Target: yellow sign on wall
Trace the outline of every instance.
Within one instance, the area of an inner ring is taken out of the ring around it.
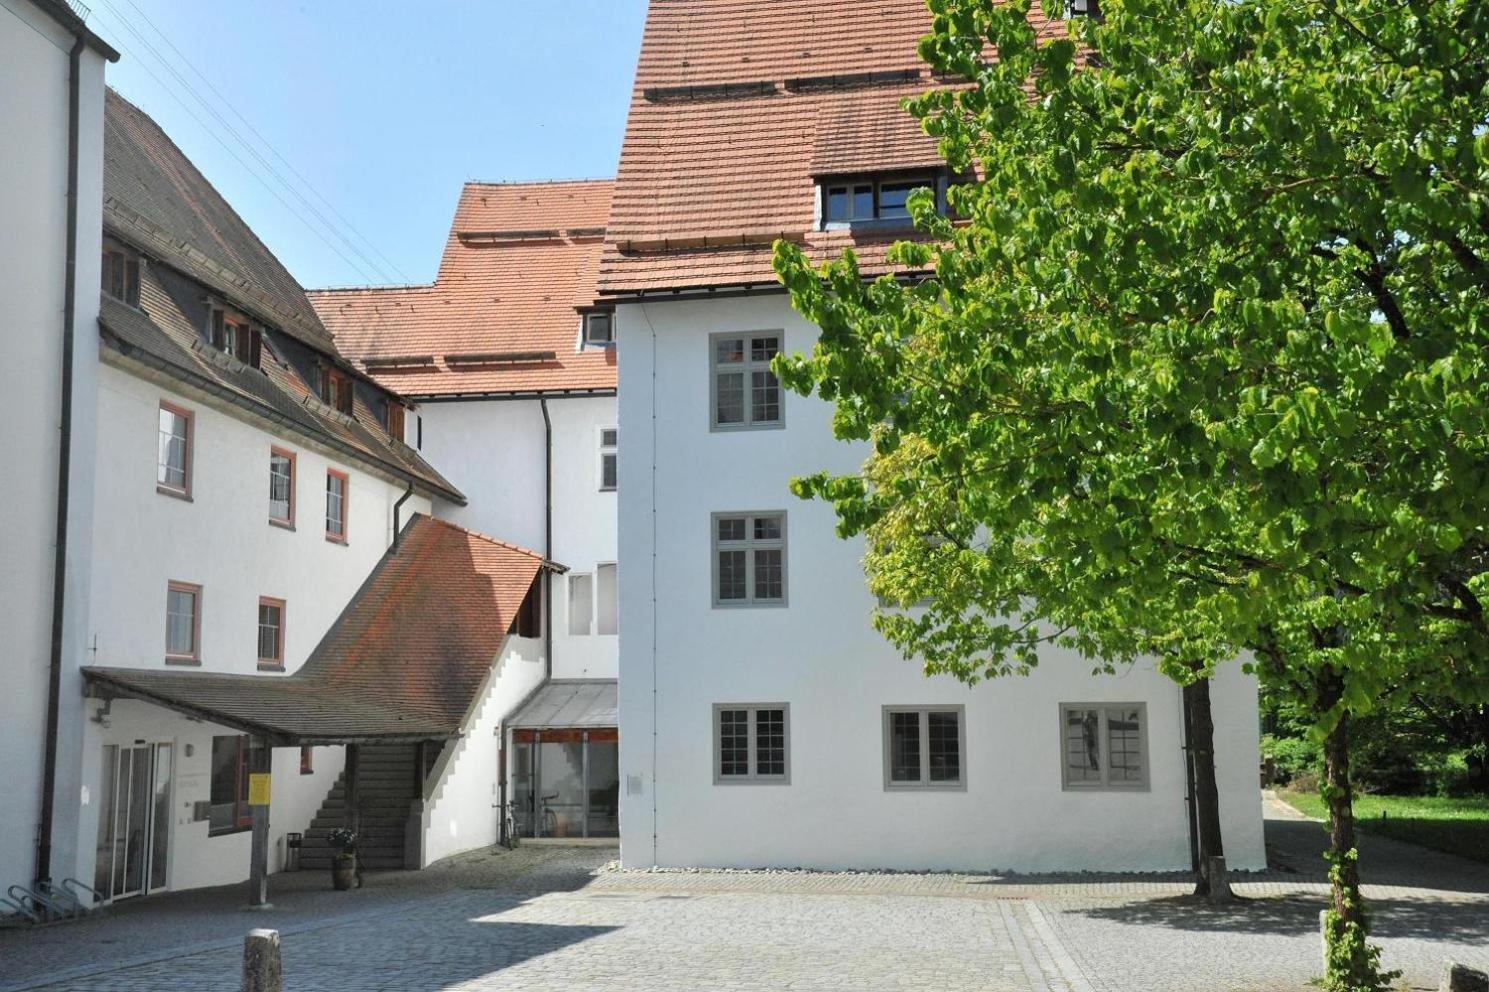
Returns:
[[[270,773],[250,773],[249,779],[248,806],[270,806],[271,778]]]

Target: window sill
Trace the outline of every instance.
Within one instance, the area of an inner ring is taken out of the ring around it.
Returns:
[[[270,661],[260,659],[257,663],[257,670],[265,672],[285,672],[285,667],[282,662]]]
[[[293,520],[281,520],[273,518],[269,518],[269,525],[292,532],[296,530]]]
[[[911,232],[916,231],[913,222],[909,217],[895,217],[891,218],[868,218],[860,220],[838,221],[825,221],[822,225],[823,231],[837,231],[886,233],[898,231]]]
[[[603,487],[599,487],[597,491],[603,493],[613,493],[617,491],[617,487],[605,487],[601,486]]]
[[[785,601],[716,601],[712,604],[714,609],[727,610],[750,609],[785,609],[789,604]]]
[[[712,423],[709,430],[714,433],[728,433],[773,430],[784,429],[785,425],[783,420],[764,422],[757,422],[745,424],[724,424]]]
[[[166,496],[188,502],[195,502],[189,491],[178,489],[161,484],[157,484],[157,493]]]
[[[166,665],[194,667],[200,667],[202,663],[200,658],[193,658],[167,655],[164,660]]]
[[[1101,784],[1066,784],[1062,786],[1062,791],[1068,793],[1088,793],[1092,792],[1109,793],[1145,793],[1151,791],[1149,784],[1145,782],[1140,784],[1121,785]]]
[[[954,783],[922,783],[898,782],[886,784],[884,788],[884,792],[905,792],[912,793],[935,792],[967,792],[966,782]]]
[[[327,543],[344,547],[348,546],[348,542],[345,536],[336,537],[338,536],[327,535],[325,539]]]
[[[790,786],[789,776],[773,777],[726,777],[716,776],[714,782],[715,786]]]

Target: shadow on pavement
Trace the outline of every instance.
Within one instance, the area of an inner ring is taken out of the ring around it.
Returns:
[[[1191,932],[1249,933],[1300,937],[1318,932],[1320,912],[1328,902],[1323,895],[1295,894],[1284,896],[1257,898],[1239,898],[1227,905],[1213,906],[1189,896],[1134,900],[1113,905],[1069,910],[1074,914],[1139,927],[1155,926]],[[1417,938],[1479,946],[1489,941],[1489,913],[1483,903],[1460,903],[1423,899],[1386,898],[1368,901],[1374,917],[1373,935],[1382,938]]]

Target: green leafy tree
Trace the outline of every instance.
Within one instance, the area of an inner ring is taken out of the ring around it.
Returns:
[[[833,501],[843,534],[868,533],[870,586],[891,602],[931,601],[924,610],[881,610],[877,627],[907,654],[969,681],[1026,669],[1049,638],[1107,659],[1152,652],[1183,682],[1244,650],[1269,691],[1304,712],[1324,754],[1333,884],[1326,983],[1331,990],[1377,989],[1386,983],[1360,894],[1348,758],[1350,720],[1422,693],[1472,702],[1489,692],[1489,628],[1482,613],[1489,520],[1489,135],[1489,7],[1471,0],[1105,0],[1103,21],[1080,20],[1069,38],[1040,40],[1025,0],[930,0],[935,25],[920,52],[954,83],[912,102],[955,171],[973,177],[950,192],[953,221],[936,215],[928,194],[911,201],[922,240],[896,245],[891,259],[926,278],[863,280],[852,253],[818,271],[792,244],[777,245],[776,268],[799,310],[822,328],[814,353],[777,361],[783,383],[835,402],[834,430],[843,440],[873,440],[873,454],[860,475],[798,479],[797,494]]]

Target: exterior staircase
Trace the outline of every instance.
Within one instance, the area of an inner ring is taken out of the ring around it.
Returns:
[[[417,745],[363,745],[356,748],[355,767],[344,770],[321,805],[303,839],[300,860],[301,870],[329,869],[333,852],[327,838],[331,830],[348,824],[348,773],[354,771],[357,785],[358,831],[358,849],[360,865],[368,870],[405,868],[405,833],[412,803],[422,794],[422,772]]]

